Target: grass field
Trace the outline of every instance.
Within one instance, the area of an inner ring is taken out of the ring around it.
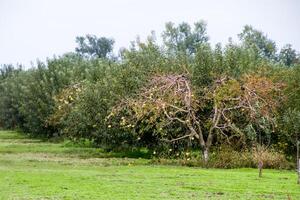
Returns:
[[[81,199],[129,199],[228,199],[300,199],[300,186],[296,184],[296,174],[292,171],[264,170],[263,178],[258,178],[257,169],[235,169],[231,170],[194,168],[175,166],[152,165],[149,159],[133,158],[122,158],[126,154],[116,153],[105,153],[99,149],[76,147],[62,143],[53,143],[45,142],[35,139],[30,139],[16,132],[0,131],[0,199]]]

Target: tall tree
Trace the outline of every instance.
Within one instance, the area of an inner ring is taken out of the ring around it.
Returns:
[[[196,52],[197,45],[207,42],[209,38],[208,39],[206,28],[207,24],[203,21],[199,21],[194,24],[193,30],[189,24],[184,22],[180,24],[176,27],[173,22],[168,22],[165,27],[165,31],[162,33],[164,43],[170,52],[173,53],[183,52],[185,53],[192,54]]]
[[[79,46],[75,48],[76,52],[82,55],[87,55],[91,57],[103,58],[107,58],[110,53],[112,52],[114,43],[114,41],[115,40],[104,37],[97,38],[95,35],[86,35],[85,37],[79,36],[81,37],[76,37],[76,41],[78,45]]]
[[[297,57],[296,50],[292,48],[292,45],[290,44],[288,44],[284,46],[281,50],[278,57],[280,62],[284,63],[285,65],[290,66],[297,62]]]
[[[274,59],[275,57],[276,50],[276,46],[275,42],[270,39],[262,32],[253,28],[252,26],[246,25],[243,30],[242,33],[238,34],[239,39],[243,42],[243,45],[248,48],[252,48],[256,51],[259,56],[265,58],[270,59]]]

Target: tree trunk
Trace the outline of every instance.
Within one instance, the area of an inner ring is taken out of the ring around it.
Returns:
[[[259,173],[259,177],[262,177],[263,161],[259,161],[258,165]]]
[[[208,148],[204,148],[203,153],[203,158],[206,165],[208,162],[209,156],[209,152]]]
[[[298,182],[296,183],[300,184],[300,159],[298,159],[298,170],[297,168],[298,174]]]
[[[297,183],[300,184],[300,166],[299,151],[299,143],[300,143],[297,139],[297,144],[296,142],[297,146],[297,156],[296,160],[297,164],[297,169],[298,179]]]

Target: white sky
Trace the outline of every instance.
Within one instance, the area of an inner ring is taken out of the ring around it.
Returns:
[[[74,37],[87,34],[92,34],[114,38],[116,42],[115,48],[128,47],[130,43],[139,34],[143,40],[154,29],[159,37],[164,28],[164,24],[169,21],[177,23],[184,21],[191,24],[198,20],[203,19],[208,23],[208,33],[212,44],[219,42],[226,43],[229,37],[236,38],[237,34],[241,32],[243,26],[249,24],[262,31],[277,43],[279,47],[289,42],[298,52],[300,48],[300,1],[293,0],[199,0],[96,0],[0,0],[0,64],[9,63],[21,63],[27,65],[38,58],[43,60],[54,55],[60,55],[66,52],[74,51],[76,45]]]

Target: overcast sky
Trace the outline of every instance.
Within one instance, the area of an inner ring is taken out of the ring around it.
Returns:
[[[28,66],[30,61],[34,61],[38,58],[43,60],[54,55],[60,55],[66,52],[74,51],[76,45],[75,36],[90,34],[115,38],[115,48],[127,47],[139,34],[143,40],[153,29],[160,36],[166,22],[171,21],[177,23],[184,21],[192,24],[196,21],[202,19],[208,23],[208,33],[212,44],[219,42],[226,43],[229,37],[235,38],[245,24],[249,24],[264,32],[272,39],[276,41],[279,47],[287,43],[291,43],[296,50],[300,52],[300,0],[209,0],[102,0],[5,0],[0,0],[0,64],[9,63],[22,63]]]

